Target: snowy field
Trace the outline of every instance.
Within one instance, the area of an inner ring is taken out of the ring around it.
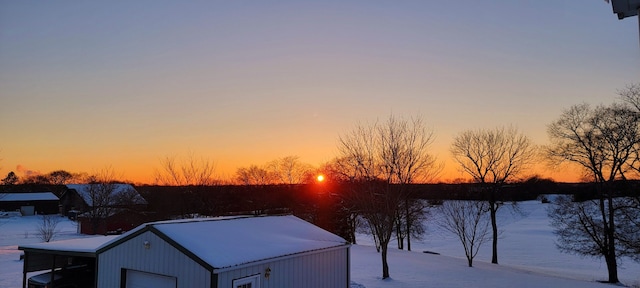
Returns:
[[[498,246],[498,258],[500,265],[490,264],[491,256],[491,241],[482,246],[474,262],[474,268],[468,268],[461,242],[451,234],[441,231],[434,223],[439,216],[434,212],[426,223],[427,233],[422,240],[412,242],[412,252],[399,251],[395,242],[390,243],[389,263],[391,280],[380,280],[381,272],[380,256],[369,246],[374,244],[367,235],[358,235],[358,245],[352,246],[352,281],[367,288],[388,287],[560,287],[609,287],[613,285],[598,283],[608,278],[605,260],[588,258],[560,253],[555,246],[555,237],[550,226],[546,210],[549,204],[543,204],[538,201],[527,201],[518,203],[518,213],[506,205],[498,211],[498,226],[501,231]],[[622,259],[618,262],[619,266],[618,275],[623,284],[630,287],[640,287],[640,264],[627,259]],[[426,254],[422,251],[431,251],[441,255]]]
[[[608,278],[604,261],[559,253],[554,244],[555,237],[549,224],[546,212],[547,205],[536,201],[519,203],[520,213],[513,213],[509,208],[502,208],[499,212],[499,224],[502,231],[499,243],[499,257],[500,265],[489,264],[491,254],[490,243],[483,246],[475,260],[473,269],[468,267],[461,245],[454,236],[438,230],[432,223],[439,216],[434,214],[426,224],[427,233],[422,240],[413,242],[412,252],[396,250],[394,241],[390,246],[389,260],[391,279],[381,280],[380,256],[371,245],[369,236],[359,235],[358,244],[351,247],[351,267],[352,288],[369,288],[388,287],[401,288],[436,287],[440,288],[455,287],[565,287],[570,288],[587,287],[613,287],[597,282]],[[16,247],[21,244],[41,242],[36,235],[36,228],[40,219],[36,216],[20,217],[14,214],[7,217],[0,217],[0,288],[17,288],[22,286],[22,263],[19,259],[20,251]],[[624,259],[620,262],[619,277],[624,284],[631,287],[640,287],[640,264]],[[71,221],[61,218],[57,240],[85,237],[76,233],[76,227]],[[438,255],[421,253],[426,250],[442,254]]]

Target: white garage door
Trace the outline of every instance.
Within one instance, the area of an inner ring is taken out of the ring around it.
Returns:
[[[124,287],[131,288],[176,288],[176,278],[167,276],[149,273],[138,271],[131,270],[127,270],[126,277],[126,286]]]

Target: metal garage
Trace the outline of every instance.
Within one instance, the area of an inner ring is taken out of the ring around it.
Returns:
[[[174,288],[201,287],[234,287],[268,288],[305,287],[349,287],[349,243],[337,236],[294,216],[266,216],[262,217],[238,217],[212,218],[157,222],[144,224],[97,249],[97,287],[170,287]]]

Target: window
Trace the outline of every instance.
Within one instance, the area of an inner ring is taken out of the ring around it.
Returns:
[[[255,275],[247,277],[234,280],[233,281],[233,288],[260,288],[260,275],[258,274],[259,275]]]

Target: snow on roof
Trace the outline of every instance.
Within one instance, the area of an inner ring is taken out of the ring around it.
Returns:
[[[111,247],[142,231],[151,227],[174,241],[179,245],[214,268],[226,268],[259,261],[291,255],[348,245],[347,241],[342,238],[294,216],[265,216],[251,217],[228,217],[165,221],[148,223],[139,226],[123,235],[94,237],[21,245],[19,250],[45,250],[60,253],[101,253]]]
[[[57,196],[51,192],[31,192],[27,193],[0,193],[0,202],[21,201],[56,201],[60,199]]]
[[[120,198],[117,196],[124,196],[128,193],[135,193],[132,199],[130,199],[134,201],[134,204],[147,204],[147,201],[141,196],[138,193],[131,184],[69,184],[65,186],[69,189],[72,189],[76,191],[80,197],[84,200],[87,205],[91,207],[93,206],[93,198],[90,191],[93,189],[102,189],[102,185],[105,185],[106,189],[113,189],[110,192],[112,197],[109,204],[114,205],[119,204],[114,202]]]
[[[145,224],[122,235],[124,237],[146,227],[151,226],[214,268],[225,268],[290,255],[348,245],[347,241],[342,238],[294,216],[231,217],[167,221]]]
[[[102,236],[82,238],[78,238],[74,239],[39,243],[28,244],[20,245],[18,249],[23,250],[45,250],[65,252],[95,253],[99,248],[113,240],[114,240],[119,236],[115,235],[116,236]]]

